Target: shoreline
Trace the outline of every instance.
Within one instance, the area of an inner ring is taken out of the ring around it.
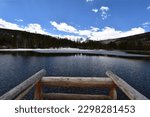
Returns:
[[[25,49],[19,48],[21,49],[0,49],[0,53],[4,53],[7,52],[5,53],[14,52],[30,52],[36,54],[34,55],[46,56],[50,56],[57,55],[55,56],[59,55],[57,56],[63,55],[61,56],[66,55],[82,55],[97,56],[115,57],[125,58],[138,59],[150,59],[150,55],[135,54],[124,52],[126,51],[114,50],[88,50],[84,49],[68,48],[60,48],[56,49],[56,48],[51,49],[53,48],[47,49]]]

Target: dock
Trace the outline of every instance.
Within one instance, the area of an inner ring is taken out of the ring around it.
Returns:
[[[38,72],[23,82],[6,93],[0,97],[0,100],[22,100],[34,87],[34,93],[33,100],[117,100],[118,98],[117,92],[117,88],[118,88],[131,100],[149,100],[148,98],[143,95],[131,86],[121,78],[112,72],[111,71],[107,71],[106,73],[107,77],[60,77],[46,76],[46,70],[43,69]],[[73,94],[67,93],[54,93],[56,92],[50,93],[45,93],[44,94],[43,89],[45,86],[49,88],[53,87],[70,88],[97,88],[102,89],[106,88],[109,89],[108,95],[96,94],[98,95],[86,94],[77,94],[71,93]]]

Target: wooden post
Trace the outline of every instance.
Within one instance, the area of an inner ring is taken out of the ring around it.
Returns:
[[[42,86],[40,82],[40,80],[35,86],[34,99],[37,100],[42,100],[43,99],[42,94]]]
[[[117,100],[117,92],[115,87],[114,87],[110,89],[109,95],[112,99],[113,100]]]
[[[111,78],[113,81],[118,87],[119,88],[130,98],[128,99],[135,100],[148,100],[148,98],[143,95],[137,91],[137,90],[132,87],[127,83],[119,77],[111,72],[112,71],[108,71],[107,73],[106,71],[107,76]]]

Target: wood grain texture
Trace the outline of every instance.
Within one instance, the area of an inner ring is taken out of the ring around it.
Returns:
[[[55,100],[109,100],[112,98],[110,96],[104,95],[96,95],[82,94],[72,94],[58,93],[44,93],[43,96],[44,99]]]
[[[109,71],[105,73],[107,74],[107,76],[111,78],[116,85],[130,98],[128,99],[135,100],[147,100],[149,99],[140,93],[126,82],[122,79],[110,71]]]
[[[89,77],[44,77],[41,79],[41,83],[44,85],[52,87],[66,87],[70,88],[68,87],[81,88],[110,88],[115,87],[115,85],[112,80],[112,79],[105,77],[107,78],[100,78],[102,77],[97,78]]]

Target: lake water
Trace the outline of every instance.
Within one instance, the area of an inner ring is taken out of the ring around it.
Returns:
[[[1,53],[0,56],[0,95],[1,95],[8,91],[12,88],[19,84],[26,79],[38,71],[42,69],[46,69],[47,73],[47,76],[75,76],[77,77],[82,76],[89,77],[96,76],[94,77],[106,76],[105,72],[109,70],[113,71],[114,73],[118,75],[136,89],[144,95],[149,98],[150,98],[150,60],[135,59],[119,58],[115,57],[97,56],[76,55],[66,55],[68,56],[62,55],[40,56],[28,54],[27,55],[27,51],[26,54],[16,54],[9,52],[11,53]],[[119,93],[120,96],[119,99],[126,99],[122,93]]]

